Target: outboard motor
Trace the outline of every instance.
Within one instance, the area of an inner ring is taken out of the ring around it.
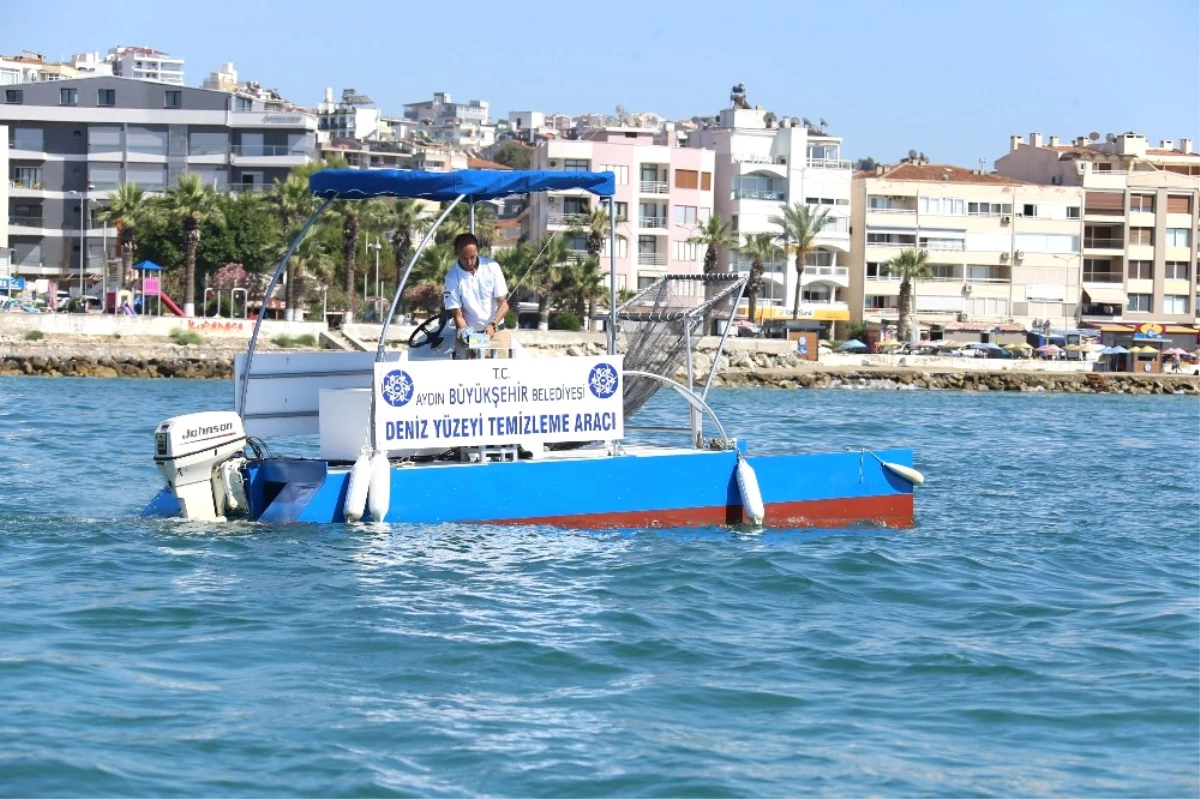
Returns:
[[[246,462],[242,453],[247,441],[242,422],[237,413],[229,411],[195,413],[171,418],[160,423],[155,434],[155,463],[180,505],[182,518],[194,520],[223,520],[227,515],[247,512],[247,502],[241,466]]]

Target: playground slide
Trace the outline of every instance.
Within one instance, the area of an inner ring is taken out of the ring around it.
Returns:
[[[185,315],[183,311],[169,296],[162,292],[159,296],[160,296],[163,303],[174,315],[181,317]]]

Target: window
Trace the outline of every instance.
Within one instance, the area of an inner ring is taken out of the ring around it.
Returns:
[[[565,159],[563,162],[563,171],[580,171],[584,172],[589,171],[589,161],[586,159]]]
[[[1012,206],[1008,204],[981,202],[971,202],[967,204],[968,215],[991,216],[1005,214],[1010,214]]]
[[[1149,280],[1153,279],[1153,262],[1146,260],[1132,260],[1128,262],[1127,275],[1129,279],[1140,279]]]
[[[580,235],[578,236],[570,237],[566,239],[568,250],[575,252],[586,252],[587,248],[587,235]]]
[[[582,215],[590,213],[590,207],[587,199],[579,197],[567,197],[563,199],[564,206],[563,210],[566,215]]]
[[[1165,279],[1190,280],[1189,262],[1170,261],[1165,263]]]
[[[1189,298],[1185,295],[1164,295],[1164,303],[1163,312],[1167,314],[1184,314],[1188,313]]]
[[[874,210],[888,210],[893,208],[893,199],[889,197],[873,196],[868,196],[868,208]]]
[[[867,232],[867,245],[890,246],[913,246],[917,243],[915,234],[903,234],[881,233]]]
[[[932,276],[931,280],[936,281],[950,281],[960,279],[960,276],[956,272],[956,266],[948,264],[931,264],[930,269]],[[978,267],[970,267],[974,269]]]
[[[628,219],[628,202],[615,202],[614,205],[617,221],[626,220]]]
[[[165,90],[164,108],[177,109],[182,108],[182,92],[177,90]]]
[[[738,232],[739,228],[739,218],[736,214],[731,216],[731,232]]]
[[[229,138],[227,133],[223,131],[201,131],[191,130],[188,134],[188,152],[190,156],[213,155],[226,155],[229,150]]]
[[[701,172],[701,179],[700,188],[704,191],[710,191],[712,188],[712,173],[708,172]]]
[[[115,106],[115,90],[111,89],[99,89],[97,92],[97,106],[106,107],[111,107]]]
[[[1066,219],[1080,219],[1080,206],[1066,206]]]
[[[234,97],[234,110],[240,112],[248,112],[253,110],[253,102],[250,98],[242,97]]]
[[[1034,204],[1024,204],[1022,208],[1022,216],[1027,217],[1037,217],[1037,206]]]
[[[23,90],[16,90],[10,89],[5,91],[5,103],[10,104],[21,104],[23,101]]]
[[[73,106],[78,104],[78,93],[76,89],[70,88],[62,88],[60,91],[60,105]]]
[[[1128,294],[1127,310],[1133,312],[1149,312],[1151,305],[1151,295],[1147,294]]]
[[[964,310],[970,314],[987,317],[1008,317],[1008,300],[1004,299],[975,297],[964,301]]]
[[[695,225],[697,221],[697,206],[676,205],[674,209],[674,221],[676,225]]]
[[[128,150],[132,153],[142,153],[160,155],[167,155],[167,132],[165,128],[158,130],[140,126],[130,125],[128,129],[127,136]],[[261,148],[258,149],[251,154],[261,154]],[[246,139],[246,134],[243,134],[243,143]]]
[[[88,167],[88,182],[94,185],[97,190],[108,191],[117,188],[121,182],[121,165],[117,163],[110,164],[106,163],[91,163]]]
[[[93,125],[88,127],[88,152],[95,153],[120,152],[123,148],[123,128],[119,126],[101,126]]]
[[[44,151],[44,136],[43,129],[39,128],[12,128],[10,140],[10,149],[21,150]]]
[[[1167,214],[1191,214],[1191,197],[1188,195],[1168,195],[1167,200]]]
[[[898,309],[898,297],[886,295],[866,295],[864,301],[865,309],[875,310]]]
[[[695,170],[691,170],[675,169],[675,187],[683,189],[694,189],[698,188],[698,184],[699,173]]]
[[[697,244],[682,241],[678,241],[674,243],[675,249],[674,256],[676,261],[695,262],[699,257],[699,249]]]
[[[1154,230],[1151,228],[1132,228],[1130,231],[1129,245],[1153,245],[1154,241]]]
[[[1190,246],[1190,230],[1187,228],[1166,228],[1166,246],[1171,247],[1186,247]]]
[[[866,280],[899,280],[898,276],[890,274],[886,262],[868,262],[866,265]]]
[[[697,220],[699,224],[706,224],[711,217],[711,208],[707,207],[700,207],[698,213]]]
[[[616,165],[600,165],[598,171],[603,172],[608,171],[613,173],[616,185],[628,185],[629,175],[629,170],[628,166]]]
[[[1130,196],[1130,212],[1148,212],[1152,213],[1154,210],[1154,195],[1141,195],[1135,194]]]

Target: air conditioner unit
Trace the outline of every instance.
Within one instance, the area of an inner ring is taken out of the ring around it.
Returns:
[[[973,291],[973,284],[966,284],[963,290],[964,294],[970,295]]]
[[[1000,261],[1005,262],[1009,261],[1010,255],[1006,252],[1002,252],[999,257]]]
[[[1020,260],[1024,258],[1024,254],[1025,255],[1023,251],[1017,251],[1015,254],[1016,259]]]
[[[957,314],[957,321],[961,322],[965,322],[969,320],[969,313],[961,312]]]
[[[1001,224],[1009,224],[1011,221],[1011,216],[1001,216]]]
[[[556,167],[558,163],[556,160],[552,160],[550,161],[549,162],[549,166],[554,167]]]

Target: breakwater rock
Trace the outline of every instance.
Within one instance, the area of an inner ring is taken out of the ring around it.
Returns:
[[[733,369],[720,373],[718,380],[724,386],[754,386],[783,388],[866,389],[912,390],[919,389],[983,391],[1154,394],[1200,394],[1200,378],[1188,375],[1112,373],[1067,373],[956,371],[939,372],[913,370],[855,369],[823,370],[817,369]]]
[[[163,378],[232,379],[234,357],[242,348],[217,348],[166,344],[118,346],[103,344],[21,342],[0,345],[0,375]]]

